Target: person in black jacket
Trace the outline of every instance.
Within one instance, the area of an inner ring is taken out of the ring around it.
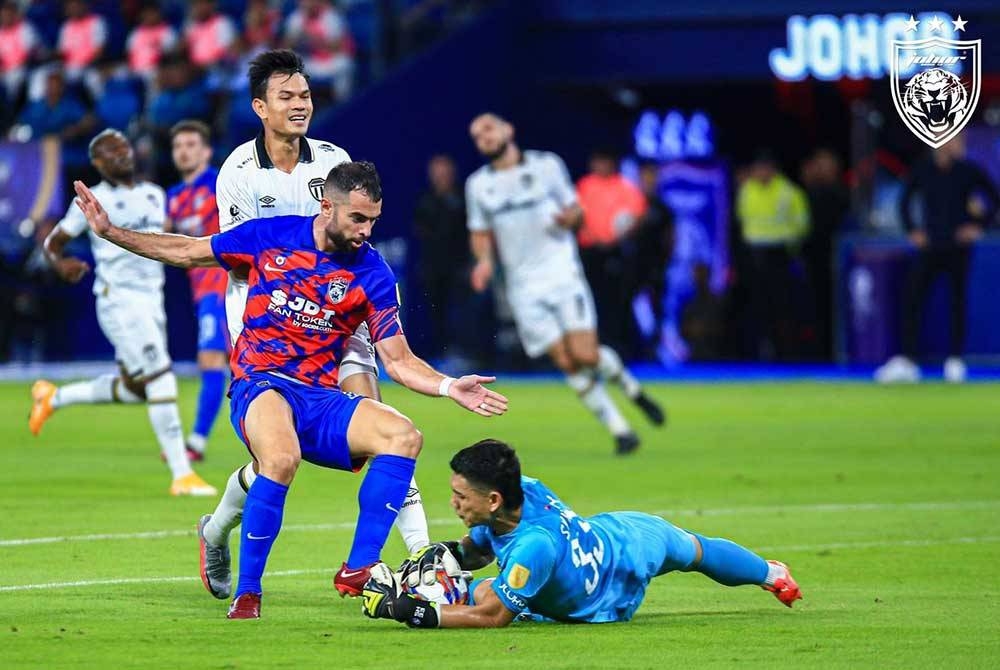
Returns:
[[[445,355],[456,344],[456,334],[449,329],[449,313],[454,306],[466,299],[466,283],[462,278],[469,270],[469,244],[465,221],[466,212],[463,194],[456,182],[456,168],[452,159],[445,155],[436,155],[428,162],[428,179],[430,187],[420,198],[414,213],[415,232],[422,245],[418,265],[420,279],[425,293],[431,325],[431,349],[425,353],[432,358]]]
[[[965,333],[966,292],[972,244],[981,237],[984,228],[991,221],[1000,201],[996,188],[980,168],[964,158],[964,141],[957,137],[913,167],[900,202],[902,220],[910,241],[917,251],[907,279],[904,301],[902,354],[894,357],[875,372],[876,380],[882,383],[919,381],[920,372],[916,362],[922,307],[937,276],[942,273],[949,275],[951,288],[951,342],[944,370],[946,381],[963,382],[967,372],[962,356]]]

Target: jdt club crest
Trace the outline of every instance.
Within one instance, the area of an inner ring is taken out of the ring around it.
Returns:
[[[327,298],[331,303],[336,304],[342,301],[346,295],[351,282],[348,278],[338,277],[329,282],[327,290]]]
[[[896,109],[904,123],[918,138],[933,148],[939,148],[953,138],[964,128],[971,118],[979,99],[981,86],[981,40],[959,40],[940,37],[915,40],[893,40],[893,49],[890,67],[891,94]],[[948,24],[935,15],[927,21],[930,31],[938,32]],[[964,31],[966,22],[959,19],[951,22],[957,31]],[[917,21],[911,16],[907,31],[916,31]]]

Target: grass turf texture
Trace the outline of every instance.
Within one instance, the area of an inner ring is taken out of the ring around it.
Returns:
[[[348,551],[360,477],[303,464],[288,499],[283,531],[271,555],[268,571],[297,573],[265,577],[264,620],[232,623],[224,618],[227,603],[210,598],[198,579],[194,522],[214,505],[214,499],[171,499],[166,492],[169,483],[142,406],[73,407],[57,412],[37,440],[26,432],[28,385],[0,385],[0,510],[0,665],[7,668],[115,667],[216,668],[312,667],[547,668],[777,667],[986,668],[1000,665],[1000,585],[997,580],[1000,443],[994,386],[880,388],[875,386],[794,384],[653,386],[650,391],[671,408],[670,427],[658,432],[627,408],[645,443],[630,459],[613,458],[611,440],[561,384],[498,385],[512,400],[508,417],[484,421],[441,399],[425,399],[389,386],[385,398],[414,419],[426,437],[417,473],[435,539],[455,538],[464,530],[448,509],[448,460],[455,450],[486,435],[507,439],[518,448],[527,474],[541,478],[581,514],[625,508],[660,512],[679,525],[732,539],[790,564],[806,598],[789,611],[757,587],[724,588],[697,574],[672,574],[656,580],[632,623],[600,626],[524,625],[485,631],[412,631],[392,622],[363,619],[358,601],[338,598],[329,581]],[[229,473],[247,457],[222,416],[201,474],[221,489]],[[11,539],[168,531],[155,536],[11,544]],[[4,587],[92,580],[135,580],[112,584],[20,590]],[[190,381],[181,387],[186,425],[190,425],[196,388]],[[393,564],[405,555],[395,530],[383,557]]]

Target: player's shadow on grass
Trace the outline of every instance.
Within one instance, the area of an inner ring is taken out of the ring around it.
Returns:
[[[725,618],[738,619],[742,618],[755,619],[769,610],[763,609],[729,611],[725,610],[713,611],[693,611],[658,612],[642,613],[638,614],[633,618],[633,623],[659,623],[666,620],[675,619],[682,617],[710,617],[714,619]],[[773,612],[773,607],[769,609]]]

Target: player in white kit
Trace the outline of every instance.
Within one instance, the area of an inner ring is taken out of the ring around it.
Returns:
[[[58,387],[45,380],[37,380],[32,388],[33,407],[29,419],[29,428],[35,436],[56,409],[75,404],[118,403],[146,403],[150,421],[173,478],[169,491],[173,495],[216,495],[216,489],[205,482],[192,470],[187,456],[177,403],[177,385],[166,343],[166,320],[163,303],[164,270],[162,264],[130,253],[90,233],[91,248],[96,262],[94,290],[99,326],[113,346],[120,369],[120,375],[104,375],[92,380]],[[133,148],[118,130],[106,129],[91,141],[89,152],[92,163],[103,179],[92,191],[117,226],[139,231],[162,231],[165,223],[165,194],[159,186],[135,180]],[[65,281],[77,283],[90,269],[83,260],[62,256],[68,241],[90,229],[82,212],[74,202],[64,217],[45,240],[44,248],[54,268]]]
[[[249,220],[287,215],[309,215],[318,214],[326,176],[335,165],[352,160],[345,150],[331,143],[306,137],[313,110],[308,80],[301,57],[289,50],[273,50],[258,55],[251,63],[249,73],[253,109],[262,121],[262,131],[256,138],[235,148],[221,168],[216,186],[220,228],[224,232]],[[228,545],[230,531],[240,523],[247,492],[256,476],[252,462],[235,471],[229,479],[223,496],[214,512],[201,518],[198,525],[201,551],[201,574],[204,585],[216,598],[228,598],[231,588],[230,555]],[[339,368],[339,380],[342,390],[379,400],[375,354],[366,325],[362,325],[348,343],[347,352]],[[420,493],[414,480],[395,523],[411,553],[429,543],[428,528]],[[226,300],[227,321],[234,344],[241,331],[247,292],[246,278],[231,275]]]
[[[467,222],[476,263],[470,280],[475,291],[484,291],[493,277],[494,247],[503,267],[506,292],[525,353],[533,359],[547,353],[589,410],[608,428],[616,440],[616,454],[627,454],[638,448],[639,440],[606,391],[603,381],[615,381],[655,426],[664,424],[665,416],[658,404],[644,393],[639,383],[624,367],[616,351],[597,342],[595,304],[581,267],[574,232],[582,221],[582,211],[577,203],[576,192],[562,160],[551,152],[521,151],[514,141],[513,125],[489,112],[474,118],[469,131],[477,149],[490,162],[473,173],[466,181]]]

